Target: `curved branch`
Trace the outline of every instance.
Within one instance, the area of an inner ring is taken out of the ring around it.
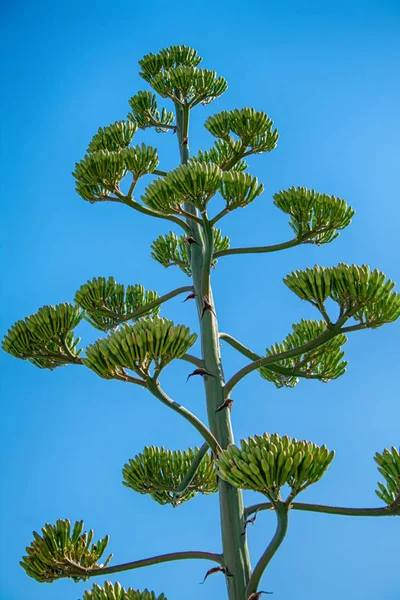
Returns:
[[[349,318],[350,314],[346,314],[333,327],[325,330],[321,335],[302,346],[267,357],[256,360],[238,371],[225,385],[225,396],[228,397],[235,386],[240,380],[253,371],[263,366],[266,366],[282,359],[294,357],[316,348],[324,344],[337,335],[341,334],[341,325]]]
[[[182,286],[168,293],[161,296],[137,309],[137,310],[132,312],[125,315],[121,315],[107,308],[96,308],[95,311],[118,320],[122,323],[130,320],[134,320],[139,318],[145,314],[150,310],[169,300],[180,294],[194,291],[192,286]]]
[[[368,517],[381,516],[400,516],[400,506],[393,506],[393,505],[376,508],[350,508],[303,503],[294,502],[290,504],[290,509],[309,512],[313,512],[346,516],[364,516]],[[266,510],[274,510],[273,503],[267,502],[253,505],[246,508],[244,512],[246,518],[256,512]]]
[[[227,207],[222,210],[215,216],[213,218],[210,222],[211,226],[214,226],[217,222],[231,211],[228,207]],[[213,258],[217,258],[223,251],[218,252],[214,253]]]
[[[119,202],[128,206],[133,209],[146,215],[171,221],[183,228],[186,233],[190,236],[190,227],[183,220],[178,217],[172,215],[168,215],[160,213],[140,204],[131,198],[115,190],[114,191],[116,198],[112,197],[106,197],[105,200],[114,201]]]
[[[249,581],[246,591],[246,598],[248,598],[257,591],[261,578],[266,568],[283,541],[286,535],[288,527],[288,508],[284,503],[280,502],[276,504],[277,528],[274,537],[261,557],[258,562]]]
[[[213,256],[216,259],[222,256],[237,254],[267,253],[274,252],[290,248],[304,243],[304,239],[295,238],[290,241],[278,244],[268,246],[252,247],[231,248],[215,252]],[[218,219],[222,217],[217,215]]]
[[[332,227],[323,227],[319,230],[313,231],[309,231],[289,241],[278,244],[267,246],[252,247],[230,248],[226,250],[219,251],[214,254],[214,258],[227,255],[236,254],[270,253],[290,248],[306,243],[314,243],[309,241],[309,240],[328,231],[332,230]],[[225,214],[226,209],[214,218],[218,220]]]
[[[153,301],[148,303],[142,307],[124,317],[124,320],[129,320],[137,318],[144,314],[149,310],[171,299],[180,294],[193,291],[193,286],[182,286],[164,295],[159,297]]]
[[[179,211],[176,212],[182,216],[183,216],[190,221],[192,221],[200,225],[203,225],[203,222],[201,218],[190,212],[189,212],[182,208],[180,208]]]
[[[77,355],[75,356],[73,355],[71,356],[53,353],[48,351],[46,354],[40,355],[26,355],[20,358],[24,360],[33,359],[47,359],[61,362],[63,364],[68,364],[83,365],[81,357]]]
[[[190,363],[199,368],[204,368],[204,361],[201,359],[192,355],[187,353],[188,354],[183,355],[180,359]]]
[[[194,459],[186,475],[179,486],[178,489],[174,495],[178,497],[185,492],[190,485],[195,475],[200,464],[209,449],[209,445],[206,441],[201,447],[198,452]]]
[[[88,577],[108,575],[109,574],[131,570],[144,567],[178,560],[193,559],[200,559],[213,561],[221,565],[223,564],[223,558],[221,554],[199,551],[184,551],[180,552],[169,553],[126,563],[114,566],[102,568],[84,570]]]
[[[242,344],[237,340],[228,334],[221,332],[219,334],[219,338],[229,344],[229,345],[248,358],[252,360],[259,360],[263,358],[252,351]],[[268,368],[270,371],[286,376],[293,376],[301,378],[310,379],[321,379],[321,376],[317,375],[311,375],[307,374],[283,367],[276,365],[269,365]]]
[[[167,406],[182,416],[196,428],[205,440],[213,451],[217,455],[221,452],[221,448],[218,442],[209,429],[192,413],[187,409],[167,396],[162,390],[159,383],[154,379],[152,378],[147,380],[147,388],[152,392],[154,396]]]

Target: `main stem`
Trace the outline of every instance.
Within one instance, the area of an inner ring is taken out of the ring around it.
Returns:
[[[224,402],[224,377],[219,347],[218,326],[210,279],[210,270],[213,251],[213,228],[206,223],[203,232],[197,223],[188,220],[194,239],[199,243],[190,245],[190,261],[200,323],[202,354],[205,367],[214,377],[204,376],[208,418],[210,430],[222,448],[234,443],[234,438],[231,424],[230,413],[228,409],[216,413],[215,411]],[[233,577],[226,577],[229,600],[246,600],[246,590],[251,574],[251,567],[246,538],[242,534],[244,527],[244,508],[241,490],[235,488],[219,478],[219,492],[221,527],[224,565]],[[188,134],[189,118],[189,110],[176,105],[177,131],[181,157],[181,164],[187,164],[189,156],[189,138]],[[202,318],[203,296],[207,296],[209,301],[214,307],[215,314],[207,309]],[[191,203],[185,203],[185,211],[195,215],[197,211]]]

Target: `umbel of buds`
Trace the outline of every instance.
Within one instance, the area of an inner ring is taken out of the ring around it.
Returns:
[[[90,529],[89,533],[83,532],[84,522],[78,520],[72,528],[70,520],[57,520],[55,525],[46,524],[42,529],[42,536],[33,531],[34,541],[26,549],[27,555],[23,557],[21,565],[29,576],[40,582],[50,583],[57,579],[69,577],[76,581],[86,579],[91,570],[106,567],[113,555],[109,555],[104,564],[98,564],[108,544],[109,536],[92,544],[94,532]]]
[[[77,358],[82,350],[76,349],[81,338],[74,338],[73,330],[80,322],[84,314],[80,308],[69,303],[64,303],[57,305],[44,306],[35,313],[15,323],[8,331],[2,343],[3,350],[18,358],[27,359],[37,367],[53,369],[68,363]]]
[[[173,451],[152,446],[143,448],[143,452],[130,459],[123,469],[124,485],[142,494],[150,494],[155,501],[162,505],[169,504],[176,506],[194,497],[197,493],[208,494],[216,492],[218,488],[214,466],[210,455],[206,454],[200,463],[192,479],[186,489],[180,495],[179,487],[186,476],[199,450],[197,447],[182,451]]]
[[[168,600],[163,593],[158,596],[152,591],[146,589],[142,591],[140,590],[135,590],[131,588],[125,589],[117,582],[114,585],[109,582],[105,582],[104,587],[102,587],[97,584],[94,585],[91,591],[86,591],[83,597],[83,600]]]
[[[292,489],[292,495],[296,495],[311,484],[317,482],[327,469],[334,456],[334,451],[329,452],[326,446],[320,447],[310,442],[293,440],[287,436],[281,438],[276,434],[266,434],[242,441],[240,450],[236,445],[231,445],[219,455],[216,461],[219,476],[236,487],[261,492],[273,501],[280,500],[280,489],[287,483]]]
[[[378,490],[376,490],[377,496],[389,505],[400,498],[400,449],[393,446],[389,451],[386,447],[382,453],[376,453],[374,460],[378,465],[378,469],[385,479],[386,485],[381,482],[378,482]]]
[[[124,325],[117,331],[111,334],[106,338],[97,340],[93,345],[89,345],[86,350],[86,357],[83,361],[85,365],[92,369],[99,375],[105,378],[114,378],[116,370],[131,369],[145,379],[150,376],[150,367],[152,362],[159,371],[174,359],[182,357],[197,339],[197,334],[191,334],[189,328],[183,325],[174,325],[172,321],[164,318],[155,317],[140,320],[134,325]]]
[[[98,276],[80,287],[75,296],[75,302],[85,310],[84,317],[94,328],[107,332],[124,322],[133,318],[136,313],[143,317],[155,316],[159,314],[160,305],[146,310],[146,305],[154,301],[158,298],[157,292],[150,290],[145,290],[143,286],[138,284],[125,286],[116,282],[113,277],[106,278]]]

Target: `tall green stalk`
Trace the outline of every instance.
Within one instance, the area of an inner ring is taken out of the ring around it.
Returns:
[[[183,550],[108,566],[112,556],[102,560],[109,536],[92,544],[93,532],[83,534],[83,521],[58,520],[54,525],[46,524],[40,536],[37,532],[21,563],[28,576],[45,583],[68,577],[76,581],[172,561],[201,558],[218,564],[205,574],[224,573],[229,600],[259,600],[263,574],[286,536],[290,510],[357,516],[400,516],[400,449],[394,446],[374,456],[386,484],[378,482],[377,496],[385,503],[382,508],[351,508],[294,502],[299,493],[321,480],[336,453],[307,441],[271,433],[250,437],[235,446],[230,413],[232,389],[254,370],[278,388],[295,386],[299,379],[334,380],[345,373],[342,348],[348,332],[394,322],[400,315],[400,294],[393,291],[394,283],[379,271],[355,265],[310,268],[287,275],[284,282],[291,291],[318,310],[323,320],[301,320],[280,344],[273,344],[262,357],[227,333],[219,332],[211,282],[211,268],[216,258],[239,254],[269,253],[306,243],[323,244],[331,242],[351,221],[354,211],[342,199],[302,188],[291,188],[274,195],[274,204],[289,216],[296,238],[280,244],[233,248],[214,226],[231,211],[245,207],[262,193],[263,185],[245,170],[244,157],[274,150],[279,137],[266,113],[247,108],[223,111],[207,119],[205,126],[217,140],[211,150],[199,153],[196,160],[189,161],[189,124],[191,108],[219,97],[227,87],[225,80],[207,69],[196,68],[201,59],[193,49],[177,45],[143,57],[141,76],[163,97],[174,101],[176,117],[164,108],[158,110],[155,94],[141,91],[129,101],[132,110],[127,119],[99,129],[74,172],[78,193],[88,202],[119,202],[145,215],[172,222],[183,230],[184,235],[167,234],[154,241],[151,255],[165,267],[176,265],[193,278],[193,286],[182,286],[161,296],[138,285],[123,286],[112,278],[96,277],[79,288],[72,303],[47,306],[11,327],[2,343],[3,350],[47,370],[70,364],[85,366],[101,377],[139,385],[189,423],[205,440],[201,448],[173,451],[148,446],[123,467],[124,484],[138,493],[148,494],[158,503],[176,506],[196,495],[219,492],[222,553],[199,550]],[[163,391],[159,379],[165,366],[177,358],[196,366],[192,375],[203,376],[209,426]],[[178,140],[181,166],[170,173],[158,169],[158,151],[150,146],[129,146],[137,128],[155,127],[158,132],[173,130]],[[199,322],[201,357],[187,353],[198,337],[187,327],[158,316],[159,307],[179,294],[190,292],[185,300],[195,298]],[[252,571],[245,533],[247,525],[254,522],[257,512],[272,508],[277,518],[277,531]],[[250,361],[225,382],[220,352],[220,340],[229,344]],[[84,316],[97,329],[108,335],[87,346],[83,356],[73,331]],[[96,585],[84,594],[84,600],[131,597],[119,584],[106,583],[103,589]],[[244,508],[241,489],[261,493],[268,501]],[[152,174],[160,177],[149,184],[139,203],[133,196],[139,178]],[[213,217],[210,199],[218,192],[225,201],[225,207]],[[134,598],[157,600],[154,593],[134,591]],[[338,304],[337,318],[328,315],[327,300]],[[131,179],[128,194],[121,192],[121,182],[127,176]]]
[[[219,347],[217,312],[213,300],[210,271],[214,247],[213,227],[206,220],[202,236],[198,223],[188,220],[194,239],[199,243],[190,245],[190,261],[200,327],[202,354],[205,368],[213,376],[204,376],[204,381],[209,427],[222,449],[234,443],[234,438],[229,409],[216,413],[216,409],[224,402],[224,390],[225,382]],[[242,535],[245,521],[242,492],[220,478],[218,483],[222,541],[224,565],[233,577],[226,576],[226,580],[229,600],[243,600],[251,574],[251,566],[246,537]],[[180,148],[181,164],[187,164],[189,157],[189,108],[176,106],[177,137]],[[207,297],[214,311],[206,310],[202,318],[203,304],[203,297]],[[185,210],[196,215],[197,211],[191,203],[185,203]]]

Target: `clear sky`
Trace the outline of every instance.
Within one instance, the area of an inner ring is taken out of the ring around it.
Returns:
[[[126,117],[129,97],[147,86],[138,75],[137,61],[145,54],[181,42],[198,49],[207,67],[226,77],[229,88],[222,98],[192,114],[191,151],[209,148],[214,141],[201,124],[209,114],[246,105],[268,112],[282,135],[275,152],[252,159],[249,170],[265,184],[265,192],[250,208],[231,214],[221,226],[234,245],[270,244],[291,239],[286,216],[273,206],[272,194],[297,184],[345,198],[357,210],[352,225],[333,243],[322,247],[306,246],[276,254],[222,258],[212,277],[220,326],[257,352],[282,339],[301,318],[320,318],[286,288],[281,279],[293,269],[347,262],[378,267],[394,280],[399,279],[398,229],[400,5],[397,0],[319,2],[219,0],[170,4],[166,2],[88,1],[44,2],[4,2],[1,9],[2,69],[1,186],[3,199],[1,244],[3,260],[1,330],[45,304],[67,301],[88,278],[112,275],[122,283],[140,283],[163,294],[189,281],[180,271],[165,270],[150,258],[150,242],[171,227],[117,205],[90,205],[76,195],[71,173],[98,127]],[[2,433],[0,600],[77,600],[90,585],[64,581],[41,585],[28,578],[18,564],[33,530],[59,518],[81,519],[100,536],[110,533],[114,564],[176,550],[220,550],[217,496],[198,497],[179,508],[162,507],[120,485],[122,464],[148,444],[179,448],[202,443],[197,433],[145,392],[128,385],[102,380],[86,369],[68,367],[50,373],[1,353]],[[330,384],[303,381],[293,390],[277,390],[254,373],[236,388],[233,418],[237,439],[258,433],[277,432],[327,445],[338,453],[324,480],[305,493],[301,500],[344,506],[377,506],[375,452],[399,442],[398,341],[399,327],[397,323],[372,331],[351,333],[347,345],[348,373]],[[400,519],[339,517],[295,512],[291,517],[289,534],[263,579],[262,589],[273,591],[275,600],[399,599],[399,552]],[[225,583],[218,573],[199,586],[210,563],[196,561],[152,567],[120,575],[122,585],[164,592],[169,600],[224,598]],[[201,380],[194,378],[186,385],[187,363],[167,368],[162,383],[168,393],[205,419]],[[274,514],[262,513],[248,533],[253,566],[274,533]],[[158,145],[163,169],[174,167],[179,159],[175,137],[139,131],[135,140]],[[176,299],[164,306],[163,315],[195,327],[194,306]],[[230,348],[222,348],[227,376],[247,362]],[[85,343],[96,339],[96,332],[85,325],[79,327]],[[262,498],[245,494],[246,504]]]

